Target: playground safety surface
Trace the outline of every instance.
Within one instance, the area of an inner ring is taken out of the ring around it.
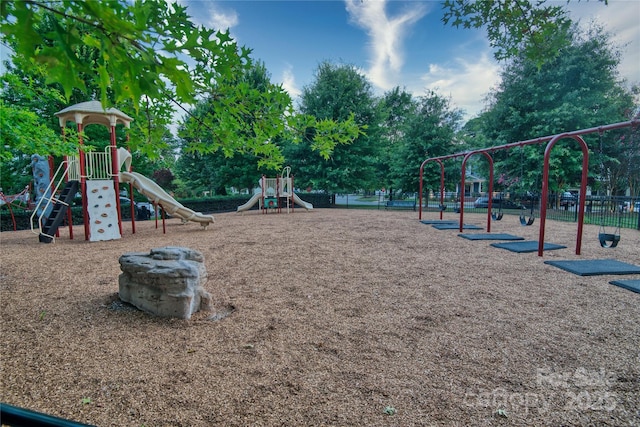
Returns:
[[[545,261],[545,263],[549,264],[575,274],[583,276],[600,275],[626,275],[633,274],[640,275],[640,266],[622,262],[612,259],[595,259],[593,260],[580,260],[558,261]]]
[[[636,265],[640,264],[640,231],[623,229],[619,246],[611,250],[599,246],[597,226],[585,226],[581,256],[575,255],[576,224],[547,221],[546,238],[567,248],[543,253],[515,253],[491,247],[489,241],[470,240],[420,224],[416,212],[326,209],[308,212],[297,208],[294,214],[219,214],[208,230],[171,218],[165,235],[152,221],[138,222],[135,236],[126,222],[121,240],[89,243],[81,239],[82,227],[74,227],[76,239],[71,241],[65,228],[54,244],[41,244],[30,231],[0,233],[0,295],[2,306],[0,401],[21,407],[97,426],[308,426],[589,425],[640,425],[640,294],[609,283],[614,280],[639,280],[640,275],[578,276],[544,263],[549,260],[584,260],[609,258]],[[118,303],[119,255],[170,245],[188,247],[203,252],[209,277],[205,287],[214,297],[215,312],[199,312],[189,321],[157,318]],[[539,224],[521,228],[517,216],[492,223],[491,232],[512,234],[537,241]],[[465,221],[486,229],[486,215],[465,214]],[[445,212],[445,219],[457,219],[457,214]]]

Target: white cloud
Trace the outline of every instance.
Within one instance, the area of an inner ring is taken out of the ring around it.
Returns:
[[[484,107],[484,99],[491,89],[500,82],[500,66],[490,57],[490,52],[486,52],[479,57],[477,61],[473,62],[463,58],[456,58],[451,65],[430,64],[429,71],[420,78],[423,84],[422,88],[433,90],[444,96],[450,96],[454,105],[464,110],[466,119],[476,116]],[[420,90],[412,90],[415,94],[420,95]]]
[[[412,6],[396,17],[387,17],[386,6],[386,0],[378,1],[345,0],[346,8],[352,21],[367,32],[370,38],[370,48],[371,52],[370,67],[366,74],[370,81],[377,87],[387,90],[394,86],[393,79],[401,70],[404,63],[403,46],[403,39],[409,28],[426,14],[427,10],[423,2],[408,3]]]
[[[188,12],[194,23],[205,26],[205,27],[223,31],[233,28],[239,24],[239,18],[237,12],[234,10],[223,10],[219,8],[219,4],[215,2],[205,1],[197,1],[179,0],[179,3],[188,6]]]
[[[283,71],[282,78],[282,82],[283,87],[289,94],[293,99],[298,98],[301,94],[301,90],[297,86],[295,81],[295,77],[293,73],[293,67],[289,63]]]
[[[224,31],[238,25],[239,21],[238,14],[234,11],[227,13],[221,12],[213,10],[213,6],[210,6],[211,14],[206,24],[208,27]],[[210,5],[212,3],[205,3]]]

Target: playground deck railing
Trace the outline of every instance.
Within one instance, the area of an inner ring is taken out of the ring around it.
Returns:
[[[68,180],[73,180],[80,181],[80,167],[79,158],[76,156],[68,156],[67,159],[68,166],[68,170],[67,174]]]
[[[84,153],[85,163],[85,174],[83,177],[90,180],[110,180],[113,176],[112,169],[112,158],[109,145],[107,146],[104,151],[93,151]],[[81,176],[80,169],[80,160],[79,156],[68,156],[67,159],[69,166],[68,180],[80,180]]]
[[[111,152],[85,152],[86,162],[85,166],[86,170],[86,178],[94,180],[107,180],[112,178],[111,167]]]

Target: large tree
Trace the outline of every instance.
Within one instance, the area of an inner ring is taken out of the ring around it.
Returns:
[[[268,173],[268,168],[261,163],[260,153],[241,149],[236,151],[226,150],[215,143],[215,139],[236,138],[246,146],[256,143],[272,142],[269,144],[261,144],[267,149],[279,148],[278,139],[284,134],[288,134],[290,130],[284,127],[264,129],[260,117],[265,114],[284,114],[289,103],[289,96],[271,81],[271,77],[263,62],[257,61],[241,73],[217,84],[219,94],[235,86],[242,85],[247,95],[242,120],[235,122],[244,126],[231,128],[224,123],[211,119],[217,117],[216,109],[223,107],[224,97],[210,97],[199,102],[189,113],[179,130],[182,152],[177,164],[177,173],[183,182],[191,181],[191,187],[200,191],[212,191],[222,195],[228,186],[239,189],[252,188],[256,185],[262,173]],[[279,93],[279,99],[272,98],[269,106],[258,102],[264,93],[270,91]],[[274,104],[280,107],[274,109]]]
[[[406,105],[401,109],[405,111],[400,123],[401,132],[395,132],[397,140],[391,153],[390,166],[390,174],[393,179],[393,185],[406,191],[414,192],[418,191],[419,183],[419,169],[421,164],[426,158],[448,154],[461,147],[455,145],[455,134],[459,127],[463,115],[460,110],[452,107],[450,99],[444,97],[433,91],[428,91],[425,95],[415,98],[410,105]],[[425,173],[426,185],[434,189],[439,188],[439,169],[434,169],[436,165],[431,164]],[[397,100],[397,93],[393,91],[385,96],[387,105],[390,101]]]
[[[416,104],[411,93],[400,89],[400,87],[396,87],[385,93],[381,100],[380,104],[383,115],[383,120],[381,124],[381,138],[386,148],[381,152],[378,168],[380,174],[382,178],[381,181],[384,186],[389,189],[390,197],[393,197],[394,191],[397,181],[391,172],[394,156],[399,149],[406,135],[408,122],[414,114],[415,116]]]
[[[610,36],[597,26],[583,32],[574,27],[569,34],[569,46],[564,49],[562,54],[541,68],[524,56],[513,61],[503,71],[501,84],[493,94],[488,109],[481,117],[484,137],[493,145],[524,140],[628,120],[630,111],[634,110],[633,97],[618,76],[619,52],[611,43]],[[529,146],[522,151],[514,150],[495,165],[497,173],[511,175],[510,182],[519,181],[522,188],[540,188],[541,182],[543,147]],[[561,190],[579,182],[581,169],[581,155],[576,143],[570,140],[562,140],[554,149],[552,158],[550,184],[552,189]],[[601,153],[598,135],[584,136],[596,156],[592,156],[592,173],[596,173],[597,163],[610,162],[611,167],[620,154],[615,141],[619,139],[620,133],[612,132],[604,136],[603,149]]]
[[[287,147],[285,153],[287,159],[297,177],[296,182],[303,187],[311,186],[315,189],[330,191],[350,191],[375,188],[380,184],[377,179],[376,166],[380,152],[379,127],[382,117],[370,84],[353,66],[332,64],[324,61],[318,67],[315,74],[315,82],[304,88],[301,98],[300,109],[303,113],[316,117],[322,121],[339,121],[352,120],[365,130],[349,145],[343,144],[337,145],[331,155],[327,160],[313,153],[309,142]],[[313,142],[318,132],[318,128],[308,127],[306,133],[308,140]]]

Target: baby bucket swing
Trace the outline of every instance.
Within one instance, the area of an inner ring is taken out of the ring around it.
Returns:
[[[492,210],[491,216],[494,221],[499,221],[503,218],[502,203],[503,197],[501,192],[498,199],[498,210],[499,211],[495,212]]]
[[[613,233],[607,232],[605,228],[605,209],[601,209],[601,214],[599,231],[598,236],[599,242],[602,248],[615,248],[618,244],[621,238],[620,233],[620,228],[622,216],[622,207],[617,207],[618,214],[617,217],[617,223]]]
[[[623,210],[621,206],[617,206],[617,223],[613,232],[607,232],[605,225],[606,221],[605,212],[607,209],[603,205],[601,209],[598,239],[602,248],[615,248],[620,241],[620,232]],[[599,132],[600,142],[600,159],[601,177],[604,178],[606,170],[604,163],[603,138],[602,132]],[[609,205],[614,203],[613,197],[609,197]]]
[[[532,225],[535,221],[534,204],[534,199],[533,194],[530,198],[531,205],[529,215],[526,214],[527,208],[521,202],[521,210],[519,218],[520,224],[523,226],[528,226]],[[524,174],[524,160],[523,147],[521,144],[520,148],[521,160],[521,166],[520,181],[522,181]]]

